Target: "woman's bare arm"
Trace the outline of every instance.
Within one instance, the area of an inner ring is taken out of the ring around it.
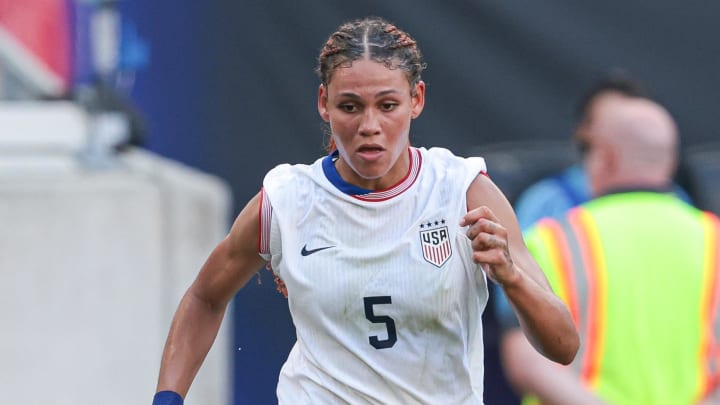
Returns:
[[[488,177],[480,175],[472,183],[467,193],[468,212],[463,223],[469,225],[468,236],[472,241],[475,261],[483,264],[489,277],[501,286],[513,307],[525,335],[535,348],[546,357],[561,364],[569,364],[574,358],[579,346],[579,336],[566,306],[552,291],[544,274],[531,255],[525,245],[520,228],[511,205],[499,189]]]
[[[174,391],[185,397],[190,386],[216,337],[229,301],[252,277],[265,263],[258,253],[259,215],[261,195],[257,194],[245,207],[237,217],[228,235],[215,247],[202,267],[196,278],[184,295],[174,316],[163,353],[157,388],[157,391]]]

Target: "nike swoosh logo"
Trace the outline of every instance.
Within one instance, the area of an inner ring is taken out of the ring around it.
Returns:
[[[307,256],[320,251],[331,248],[336,247],[334,246],[327,246],[309,250],[307,249],[307,245],[304,245],[301,250],[301,255],[303,256]]]

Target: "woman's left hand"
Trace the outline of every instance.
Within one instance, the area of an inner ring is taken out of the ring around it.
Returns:
[[[488,276],[497,283],[503,285],[514,280],[517,276],[518,271],[514,264],[509,250],[508,233],[505,227],[499,221],[491,209],[486,206],[479,206],[466,214],[461,220],[460,226],[469,226],[466,235],[471,241],[473,252],[473,261],[482,264]]]

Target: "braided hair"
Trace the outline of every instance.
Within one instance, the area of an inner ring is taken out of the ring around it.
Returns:
[[[327,86],[337,68],[350,66],[353,61],[366,57],[376,62],[384,64],[388,69],[400,69],[404,71],[413,92],[417,83],[421,80],[421,74],[426,66],[416,41],[408,34],[393,24],[380,17],[367,17],[343,23],[329,38],[322,48],[319,55],[315,71],[322,85]],[[334,150],[334,146],[331,139],[327,149]]]
[[[318,58],[316,72],[322,84],[327,85],[332,78],[334,71],[341,66],[347,66],[353,62],[367,55],[372,60],[384,64],[389,68],[398,68],[405,71],[412,89],[421,79],[421,73],[426,66],[416,42],[411,36],[394,25],[379,17],[367,17],[342,24],[329,38],[323,47]]]

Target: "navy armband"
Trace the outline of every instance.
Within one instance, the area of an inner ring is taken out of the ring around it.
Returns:
[[[153,400],[152,405],[183,405],[183,398],[177,393],[173,391],[160,391],[155,394]]]

